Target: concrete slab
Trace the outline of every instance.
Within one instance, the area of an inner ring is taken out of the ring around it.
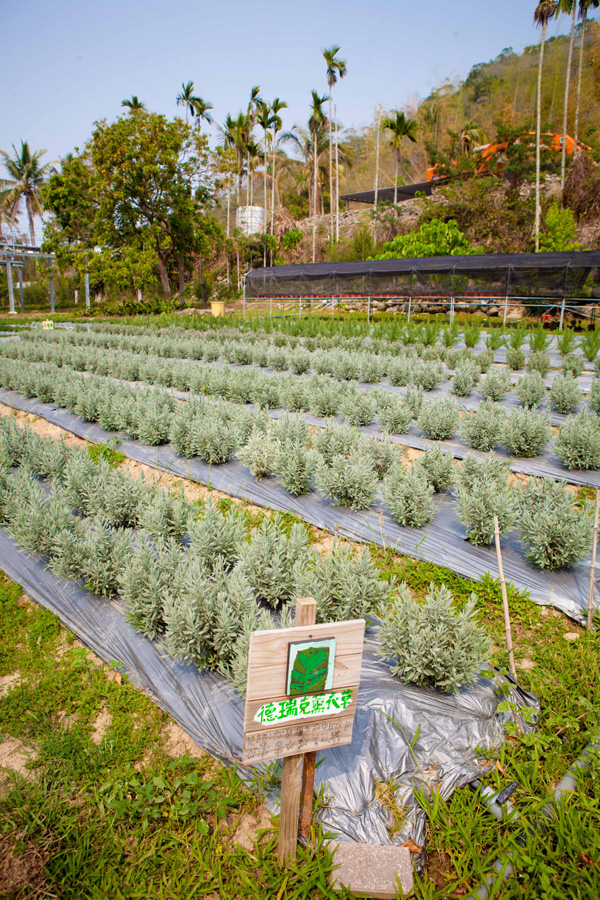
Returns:
[[[405,895],[413,889],[413,870],[410,851],[405,847],[390,845],[382,845],[362,843],[332,841],[328,845],[334,856],[334,863],[337,867],[332,872],[331,881],[332,887],[339,890],[343,885],[356,895],[365,895],[383,900],[395,900],[398,881]]]

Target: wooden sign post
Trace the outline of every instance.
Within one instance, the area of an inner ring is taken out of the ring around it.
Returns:
[[[244,730],[243,764],[250,765],[283,757],[280,823],[278,853],[283,860],[295,855],[298,835],[298,818],[303,770],[305,775],[303,812],[312,807],[312,781],[314,777],[314,756],[305,760],[305,754],[314,754],[317,750],[350,743],[360,678],[365,620],[315,625],[316,603],[311,597],[297,600],[295,627],[252,633],[250,640]]]

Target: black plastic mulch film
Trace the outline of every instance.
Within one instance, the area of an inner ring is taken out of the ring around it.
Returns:
[[[435,785],[446,799],[454,790],[482,776],[487,765],[477,757],[477,748],[499,746],[504,740],[504,723],[518,718],[521,729],[530,730],[529,717],[519,718],[523,706],[538,711],[537,699],[510,682],[509,696],[497,693],[493,681],[483,678],[454,696],[431,689],[405,685],[391,676],[386,666],[374,657],[375,639],[372,627],[367,633],[352,744],[318,753],[315,788],[324,787],[327,802],[318,815],[327,830],[340,834],[341,839],[400,844],[410,839],[422,846],[425,838],[425,814],[415,799],[415,788]],[[25,553],[5,531],[0,528],[0,561],[7,576],[21,585],[27,596],[54,612],[79,638],[108,664],[115,664],[179,723],[198,745],[229,765],[237,762],[241,777],[252,778],[252,772],[241,765],[244,702],[225,677],[172,659],[158,640],[152,642],[133,630],[126,620],[124,606],[118,601],[107,601],[52,573],[41,558]],[[397,803],[407,811],[400,830],[390,840],[388,812],[376,797],[376,783],[393,778]],[[514,713],[498,713],[498,702],[507,698]],[[273,810],[277,805],[272,796],[268,802]]]
[[[299,497],[292,496],[272,477],[257,481],[241,463],[234,461],[213,467],[197,458],[187,459],[179,455],[170,444],[152,447],[119,434],[121,451],[129,458],[154,468],[207,485],[216,490],[260,506],[293,514],[320,528],[354,541],[372,543],[449,568],[461,575],[474,579],[497,570],[495,551],[488,547],[475,547],[465,539],[464,528],[456,515],[456,503],[448,494],[436,495],[436,512],[432,521],[421,529],[404,527],[395,522],[378,500],[369,510],[355,511],[336,505],[314,491]],[[589,588],[589,563],[584,562],[569,570],[549,571],[541,570],[526,562],[515,531],[503,537],[502,548],[505,577],[520,591],[529,591],[532,601],[545,605],[551,604],[580,622],[586,617]],[[97,443],[105,443],[115,435],[96,423],[90,424],[64,409],[0,389],[0,402],[17,409],[32,413],[82,438]]]

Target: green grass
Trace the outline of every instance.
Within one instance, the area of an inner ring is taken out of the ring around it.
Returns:
[[[515,844],[513,829],[493,819],[477,795],[466,789],[456,791],[447,803],[436,794],[421,797],[429,817],[426,873],[418,882],[415,895],[423,900],[460,897],[490,874],[494,861],[514,849],[517,853],[514,864],[518,874],[503,885],[502,898],[542,898],[546,900],[600,896],[600,764],[596,757],[592,773],[583,777],[580,792],[561,803],[555,820],[545,829],[535,828],[523,847]],[[600,632],[585,632],[556,611],[537,606],[509,585],[509,601],[519,685],[537,694],[542,709],[535,733],[513,734],[501,749],[480,752],[496,764],[484,782],[499,791],[514,779],[519,785],[511,800],[526,820],[535,818],[557,783],[594,734],[600,734]],[[383,574],[406,580],[417,596],[425,591],[429,583],[448,583],[460,607],[474,591],[480,617],[494,639],[493,665],[507,667],[500,584],[489,576],[474,583],[446,569],[372,546],[371,554]],[[579,639],[567,641],[564,634],[580,633]]]
[[[327,887],[332,858],[324,848],[316,850],[321,834],[315,829],[312,849],[300,850],[296,862],[282,867],[276,856],[276,829],[262,831],[250,850],[237,845],[233,836],[241,819],[257,811],[261,795],[241,782],[235,769],[228,769],[207,755],[200,759],[170,758],[165,751],[170,718],[123,677],[118,678],[78,643],[53,614],[23,600],[20,586],[0,580],[0,676],[20,672],[20,678],[0,700],[0,742],[10,736],[38,752],[27,778],[0,773],[0,857],[11,855],[13,861],[12,892],[0,896],[25,897],[99,898],[225,898],[344,898]],[[99,743],[91,739],[99,714],[107,714],[111,722]]]

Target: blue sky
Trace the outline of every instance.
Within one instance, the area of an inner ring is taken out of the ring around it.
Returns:
[[[310,89],[327,92],[321,48],[338,43],[348,63],[348,75],[335,90],[339,119],[346,126],[360,127],[370,121],[376,104],[389,108],[404,105],[412,95],[425,96],[446,78],[463,78],[475,63],[489,60],[509,45],[518,51],[539,39],[531,21],[535,2],[507,0],[501,5],[467,0],[416,2],[412,0],[304,0],[297,2],[266,0],[222,0],[218,3],[186,0],[115,0],[12,3],[0,0],[3,30],[0,47],[0,82],[4,87],[3,115],[0,119],[0,147],[6,149],[26,138],[32,148],[49,150],[45,160],[56,159],[84,143],[96,119],[117,117],[122,99],[137,94],[149,108],[172,116],[176,112],[175,99],[183,81],[193,80],[198,93],[214,105],[217,122],[245,107],[251,85],[259,84],[266,100],[278,96],[289,103],[283,127],[306,120]],[[570,21],[564,16],[549,29],[549,35],[568,31]]]

